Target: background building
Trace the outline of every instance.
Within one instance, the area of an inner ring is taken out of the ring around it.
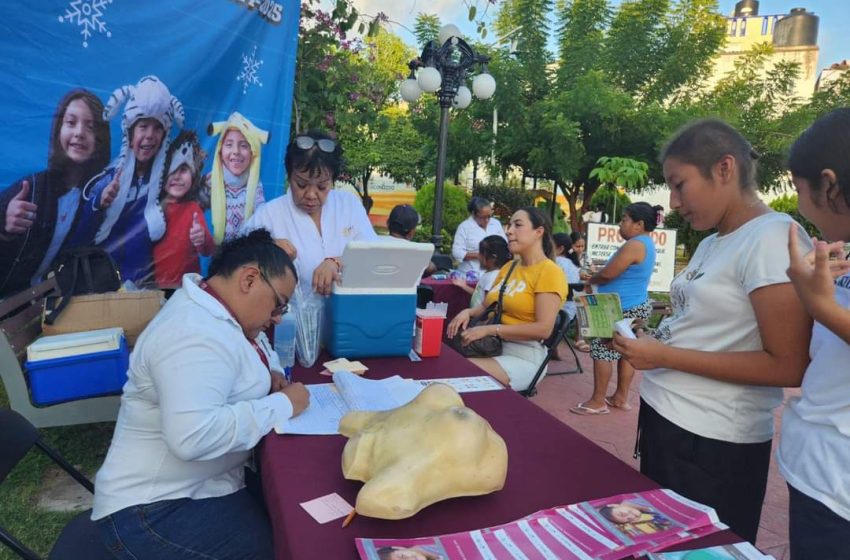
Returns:
[[[819,17],[803,8],[794,8],[787,14],[759,15],[759,0],[742,0],[736,3],[733,13],[727,18],[727,40],[717,60],[710,82],[714,83],[735,69],[735,61],[757,44],[768,43],[773,45],[775,51],[770,57],[769,67],[781,61],[797,62],[800,66],[800,72],[795,87],[795,95],[802,98],[809,98],[814,91],[817,75],[819,49],[817,44]]]

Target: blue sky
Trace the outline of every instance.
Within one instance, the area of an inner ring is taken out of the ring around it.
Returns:
[[[846,0],[760,0],[759,15],[785,14],[795,7],[803,7],[820,17],[818,44],[820,48],[818,67],[821,69],[844,59],[850,59],[850,2]],[[407,28],[412,28],[417,12],[435,13],[446,23],[453,22],[471,36],[475,35],[474,26],[467,21],[467,10],[462,0],[355,0],[355,4],[362,13],[370,15],[382,11],[389,15],[390,19],[399,23],[393,30],[411,45],[416,42]],[[737,0],[719,0],[720,13],[730,16]],[[488,15],[492,17],[497,11],[496,6],[490,6]],[[479,12],[483,8],[487,0],[477,0]],[[614,0],[613,4],[619,4],[619,0]]]

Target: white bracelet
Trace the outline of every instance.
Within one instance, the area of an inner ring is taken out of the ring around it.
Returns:
[[[496,326],[496,336],[500,338],[501,338],[500,328],[501,326],[502,325],[498,324]]]

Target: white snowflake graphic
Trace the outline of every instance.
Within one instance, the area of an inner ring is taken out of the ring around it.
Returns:
[[[82,44],[84,48],[88,48],[88,40],[91,36],[93,32],[104,33],[107,38],[111,37],[111,32],[106,28],[106,24],[102,19],[107,5],[112,3],[113,0],[71,0],[69,7],[65,11],[65,15],[58,18],[60,23],[73,23],[82,28],[80,32],[83,37]]]
[[[250,85],[255,84],[261,87],[263,85],[259,78],[258,72],[264,61],[256,58],[256,52],[257,48],[255,44],[250,55],[242,54],[242,68],[235,80],[243,82],[243,96],[246,92]]]

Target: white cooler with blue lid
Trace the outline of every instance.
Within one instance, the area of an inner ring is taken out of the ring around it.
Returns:
[[[28,377],[32,402],[37,405],[48,405],[66,401],[120,393],[127,378],[129,352],[122,327],[96,330],[42,337],[28,346],[25,367]]]
[[[327,347],[332,356],[350,358],[392,356],[407,356],[411,348],[416,306],[416,291],[423,271],[433,255],[434,247],[431,243],[417,243],[389,237],[376,241],[351,241],[346,247],[342,256],[343,270],[342,284],[334,286],[328,307],[330,328]]]

